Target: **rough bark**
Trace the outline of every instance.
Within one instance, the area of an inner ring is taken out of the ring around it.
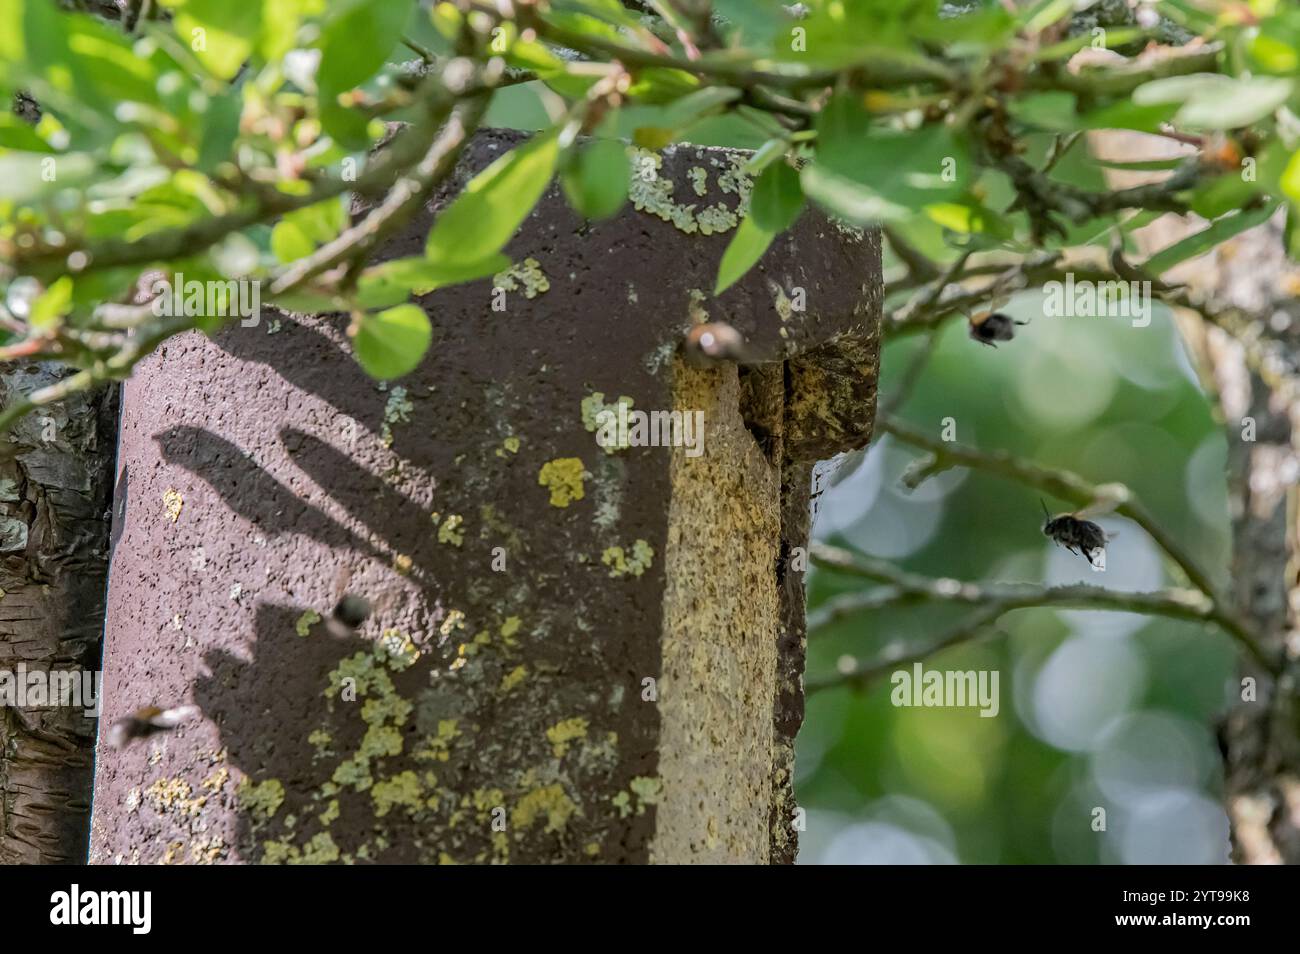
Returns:
[[[633,185],[637,206],[602,224],[579,221],[553,187],[510,245],[513,274],[440,291],[426,300],[436,342],[418,371],[382,391],[352,363],[342,318],[265,314],[262,326],[173,340],[143,364],[125,389],[119,486],[127,491],[108,610],[105,719],[146,704],[198,703],[202,718],[120,751],[100,750],[91,853],[92,861],[782,862],[793,859],[792,738],[801,718],[802,594],[809,458],[866,442],[874,406],[880,298],[878,235],[844,230],[810,213],[770,249],[755,271],[715,301],[706,294],[748,186],[731,152],[682,148],[636,158],[659,167]],[[598,447],[593,416],[627,397],[633,410],[704,412],[704,454],[660,446]],[[747,337],[754,365],[688,363],[681,344],[692,324],[723,319]],[[324,621],[343,587],[369,600],[375,611],[356,633],[331,633]],[[433,214],[454,195],[454,183],[380,257],[420,254]],[[480,133],[465,155],[459,181],[520,140],[516,134]],[[337,691],[345,678],[356,679],[355,702]]]
[[[29,670],[98,670],[109,542],[108,510],[116,425],[115,389],[103,389],[48,406],[20,423],[0,450],[0,670],[17,675],[21,664]],[[96,721],[79,708],[5,708],[0,708],[0,864],[81,862],[85,859]],[[69,372],[53,364],[17,363],[0,371],[0,402],[6,403]]]

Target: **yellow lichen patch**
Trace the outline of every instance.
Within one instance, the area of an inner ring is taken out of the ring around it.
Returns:
[[[455,630],[464,628],[465,624],[465,614],[462,610],[456,609],[451,609],[439,627],[439,633],[445,637],[450,635]]]
[[[242,810],[256,818],[266,820],[274,816],[284,801],[285,793],[282,783],[276,779],[268,779],[255,784],[246,776],[241,781],[236,790],[236,796]]]
[[[178,491],[173,488],[168,488],[163,495],[164,514],[171,522],[175,523],[178,519],[184,503],[182,495]]]
[[[295,623],[295,631],[299,637],[305,637],[309,634],[310,628],[321,620],[320,614],[314,610],[308,609],[298,617]]]
[[[340,807],[338,799],[331,799],[328,804],[326,810],[319,815],[319,820],[323,825],[327,826],[340,817]]]
[[[438,528],[437,539],[439,543],[460,547],[464,540],[463,518],[456,514],[449,514]],[[435,523],[438,523],[439,514],[435,513],[431,515]]]
[[[651,564],[654,556],[654,550],[645,539],[637,539],[633,545],[630,556],[619,546],[610,547],[603,551],[601,560],[604,565],[610,567],[610,576],[616,578],[628,576],[640,577]]]
[[[262,864],[314,865],[331,863],[340,860],[341,853],[328,832],[321,832],[316,835],[301,849],[285,840],[267,841],[263,843],[263,851]]]
[[[392,563],[393,569],[401,575],[405,576],[410,574],[413,564],[412,558],[408,555],[399,553],[394,555]]]
[[[223,766],[216,770],[201,783],[201,788],[208,790],[215,793],[224,787],[229,778],[229,770]]]
[[[527,667],[523,665],[518,665],[513,670],[503,677],[500,686],[500,692],[506,693],[512,690],[522,683],[527,675]]]
[[[420,782],[415,772],[406,770],[390,779],[375,783],[371,791],[371,797],[375,807],[375,815],[380,818],[386,815],[395,807],[405,808],[412,814],[423,807],[423,797]]]
[[[549,501],[552,506],[564,508],[574,501],[584,499],[584,480],[586,473],[582,460],[576,457],[556,459],[543,464],[538,476],[538,484],[548,489],[550,493]]]
[[[520,832],[527,832],[541,817],[546,819],[545,832],[559,832],[563,830],[572,816],[576,811],[577,807],[559,784],[552,784],[532,791],[523,796],[513,810],[510,817],[512,827]]]
[[[330,746],[332,741],[332,736],[330,732],[324,728],[320,728],[313,731],[308,737],[308,741],[316,750],[314,756],[316,758],[322,758],[331,752]]]
[[[546,735],[556,757],[564,757],[571,743],[586,736],[589,724],[587,719],[580,717],[576,717],[559,722],[546,730]]]
[[[161,778],[152,783],[143,793],[146,800],[160,813],[173,812],[188,815],[197,815],[206,803],[208,796],[191,797],[192,790],[189,783],[179,778]]]
[[[506,270],[493,276],[494,287],[509,291],[522,290],[525,297],[530,300],[549,290],[550,286],[549,280],[536,259],[529,257],[522,262],[516,263]]]
[[[160,862],[163,865],[171,865],[177,863],[180,855],[184,848],[184,842],[180,841],[176,841],[169,844]]]
[[[196,864],[212,864],[224,857],[227,847],[224,839],[219,836],[213,835],[195,839],[190,846],[191,860]]]
[[[516,436],[509,436],[503,440],[502,445],[497,451],[497,456],[505,457],[507,453],[512,455],[517,454],[521,446],[521,439]]]
[[[423,745],[413,752],[413,757],[418,761],[429,761],[434,760],[444,762],[449,761],[451,745],[459,734],[458,725],[458,720],[439,720],[436,737],[426,737]]]
[[[521,626],[521,619],[517,616],[510,616],[501,624],[500,631],[501,636],[509,642],[512,638],[519,630]]]

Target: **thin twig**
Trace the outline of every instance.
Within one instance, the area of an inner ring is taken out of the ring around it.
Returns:
[[[928,476],[954,465],[981,470],[1025,485],[1068,501],[1079,507],[1100,503],[1113,507],[1116,514],[1131,520],[1143,529],[1195,587],[1202,591],[1213,602],[1211,617],[1240,642],[1270,671],[1276,671],[1276,662],[1218,591],[1210,577],[1185,548],[1160,526],[1127,486],[1116,483],[1097,485],[1072,472],[1027,461],[1004,452],[985,452],[958,444],[935,439],[897,421],[885,420],[876,422],[877,429],[929,452],[930,458],[906,480],[914,487]]]

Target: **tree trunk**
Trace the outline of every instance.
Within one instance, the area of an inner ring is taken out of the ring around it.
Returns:
[[[516,267],[492,280],[444,289],[425,300],[436,338],[420,369],[381,389],[354,365],[341,320],[267,313],[260,326],[178,338],[145,361],[125,387],[119,486],[128,490],[108,607],[105,718],[115,719],[142,705],[198,704],[202,717],[121,750],[99,750],[91,860],[111,862],[582,862],[792,861],[797,846],[791,745],[802,716],[802,572],[806,565],[809,461],[868,441],[874,407],[880,308],[879,236],[842,229],[811,213],[774,244],[753,272],[715,301],[707,293],[748,188],[738,153],[680,148],[636,155],[635,209],[602,224],[579,221],[554,186],[508,247]],[[599,446],[600,410],[703,413],[702,453],[630,440]],[[692,325],[725,320],[745,337],[744,365],[682,349]],[[518,134],[480,133],[467,151],[457,183],[521,140]],[[421,255],[432,215],[455,191],[455,183],[380,256]],[[373,612],[355,631],[329,619],[343,592],[368,600]]]
[[[26,418],[13,431],[0,459],[0,670],[17,679],[23,671],[98,670],[109,543],[108,511],[116,426],[116,388],[75,395]],[[76,706],[0,708],[0,863],[79,863],[85,860],[96,720]],[[15,363],[0,373],[0,402],[7,403],[70,372],[50,363]]]

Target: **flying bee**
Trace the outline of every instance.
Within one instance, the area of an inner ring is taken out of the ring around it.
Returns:
[[[109,744],[119,749],[136,739],[148,737],[159,732],[171,730],[199,713],[199,708],[194,705],[184,705],[165,710],[155,706],[146,706],[115,722],[108,730],[107,737]]]
[[[729,361],[744,365],[759,364],[764,360],[737,329],[724,322],[707,322],[694,325],[685,336],[683,349],[688,362],[697,367],[713,367],[725,361]]]
[[[999,310],[1009,301],[1009,296],[1002,296],[991,301],[988,309],[969,316],[969,334],[972,339],[988,346],[996,348],[996,341],[1009,341],[1014,338],[1016,326],[1028,324],[1027,322],[1016,320]]]
[[[1046,519],[1042,532],[1055,542],[1070,551],[1083,555],[1093,567],[1097,567],[1105,565],[1094,561],[1094,554],[1098,551],[1104,551],[1108,538],[1106,532],[1097,524],[1080,516],[1084,511],[1073,513],[1065,513],[1052,516],[1040,498]]]
[[[371,615],[372,607],[368,600],[349,591],[352,573],[351,568],[344,565],[336,575],[334,588],[336,603],[325,623],[330,633],[338,638],[351,637],[366,619]]]

